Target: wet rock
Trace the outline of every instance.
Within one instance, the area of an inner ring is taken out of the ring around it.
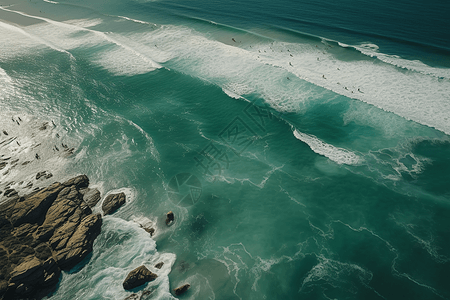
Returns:
[[[161,269],[164,264],[164,262],[160,262],[156,264],[155,267],[155,268],[160,269]]]
[[[130,295],[127,297],[123,299],[125,300],[140,300],[140,298],[141,298],[139,294],[134,293]]]
[[[182,295],[183,294],[190,288],[190,284],[184,284],[184,285],[174,289],[174,292],[176,296]]]
[[[147,282],[149,282],[155,280],[158,276],[150,271],[143,265],[139,267],[130,272],[126,278],[123,283],[123,288],[127,290],[129,290],[139,286]]]
[[[150,236],[153,236],[155,232],[155,229],[153,228],[149,228],[143,227],[144,230],[150,234]]]
[[[149,300],[154,297],[152,295],[152,294],[154,290],[154,288],[151,289],[143,291],[141,295],[140,300],[147,300],[147,299]]]
[[[166,219],[165,221],[166,225],[170,225],[174,220],[174,215],[172,211],[169,211],[166,215]]]
[[[4,193],[4,196],[7,197],[12,198],[18,195],[18,192],[14,189],[6,189]]]
[[[123,193],[115,194],[111,194],[106,197],[103,202],[102,206],[102,210],[103,210],[105,215],[111,214],[113,213],[126,202],[126,197],[124,193],[122,192]]]
[[[88,188],[81,191],[83,195],[83,199],[88,205],[88,206],[92,208],[93,207],[98,203],[101,198],[101,195],[99,190],[97,189],[90,189]]]
[[[36,179],[37,180],[39,180],[41,178],[48,179],[52,177],[54,175],[47,171],[43,171],[38,173],[37,172]]]

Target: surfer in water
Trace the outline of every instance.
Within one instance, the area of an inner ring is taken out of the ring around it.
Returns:
[[[233,42],[237,42],[236,41],[233,37],[232,40]]]

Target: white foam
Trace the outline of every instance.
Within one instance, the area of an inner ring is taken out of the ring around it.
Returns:
[[[67,168],[71,160],[71,155],[60,146],[59,152],[55,150],[55,146],[62,142],[53,136],[58,129],[53,127],[50,120],[40,119],[37,117],[23,113],[17,114],[13,107],[4,108],[1,101],[0,106],[0,157],[6,159],[7,165],[0,172],[0,188],[7,186],[18,188],[22,193],[26,193],[37,187],[43,187],[54,181],[55,178],[64,178],[67,173]],[[43,171],[47,171],[53,174],[52,179],[36,179],[36,174]],[[45,130],[38,129],[47,121],[47,126]],[[76,146],[71,141],[69,146]],[[35,158],[38,153],[39,159]],[[5,106],[9,105],[6,101]]]
[[[438,68],[427,65],[419,60],[410,60],[404,59],[399,56],[395,55],[390,55],[379,52],[379,47],[374,44],[364,44],[353,46],[346,46],[353,47],[362,53],[368,56],[372,57],[376,57],[382,61],[395,66],[406,69],[418,72],[427,75],[431,75],[437,77],[443,78],[450,79],[450,68]]]
[[[296,128],[293,133],[295,137],[305,143],[316,153],[322,155],[339,164],[356,165],[360,163],[362,159],[354,153],[348,150],[341,148],[336,147],[332,145],[326,143],[314,136],[300,132]]]
[[[143,34],[129,35],[129,39],[155,48],[152,58],[161,63],[169,60],[174,68],[218,85],[233,98],[252,92],[259,94],[278,111],[295,111],[301,109],[303,104],[313,101],[326,95],[332,97],[328,92],[311,86],[308,82],[332,91],[373,105],[386,111],[390,111],[409,120],[436,128],[446,133],[450,133],[450,80],[437,77],[447,76],[449,69],[428,67],[419,62],[402,61],[399,68],[385,61],[372,59],[345,61],[337,59],[327,45],[321,44],[317,45],[280,42],[257,44],[240,48],[235,45],[228,45],[214,40],[191,29],[180,26],[162,26],[157,30]],[[377,45],[361,45],[364,52],[376,51]],[[406,68],[409,64],[414,67]]]
[[[133,21],[133,22],[143,24],[156,26],[156,24],[151,23],[135,19],[130,18],[128,17],[122,16],[118,16],[118,17],[126,20]]]
[[[57,2],[49,0],[42,0],[45,2],[53,4],[59,4],[59,2]]]
[[[85,27],[91,27],[101,23],[101,19],[87,19],[71,20],[64,22],[55,21],[44,17],[34,16],[21,12],[0,7],[1,9],[27,17],[44,21],[44,23],[28,26],[21,30],[30,37],[56,50],[68,52],[70,49],[109,45],[104,52],[99,52],[92,60],[108,70],[119,75],[124,75],[129,76],[153,71],[161,66],[149,57],[124,43],[119,42],[106,33],[90,29]]]
[[[147,284],[146,288],[156,288],[152,293],[152,299],[175,299],[170,293],[169,274],[176,258],[174,254],[157,252],[155,242],[151,239],[149,234],[132,221],[126,221],[112,216],[108,216],[103,219],[102,232],[94,244],[93,256],[81,270],[73,274],[63,273],[60,287],[52,297],[52,299],[67,299],[67,293],[78,299],[99,299],[103,298],[112,299],[123,299],[132,293],[124,290],[122,286],[123,281],[129,272],[143,264],[152,272],[158,275],[155,280]],[[165,263],[160,270],[153,266],[160,262]]]
[[[357,99],[421,124],[436,128],[448,134],[450,133],[450,70],[443,68],[433,68],[416,61],[413,62],[395,57],[396,63],[386,63],[389,56],[378,54],[385,60],[368,60],[346,61],[338,60],[329,52],[326,44],[316,48],[314,45],[276,42],[272,45],[264,45],[260,48],[264,55],[260,55],[261,61],[274,66],[282,68],[293,73],[298,77],[342,95]],[[365,52],[374,51],[371,47],[365,47]],[[395,60],[392,55],[390,60]]]
[[[74,19],[66,21],[63,22],[69,24],[76,26],[85,28],[92,27],[93,27],[102,23],[103,22],[102,20],[98,18],[94,19],[88,19],[84,18],[86,19]]]
[[[12,83],[12,79],[6,72],[6,71],[1,68],[0,69],[0,99],[3,100],[5,99],[6,95],[10,95],[14,93],[14,88]]]

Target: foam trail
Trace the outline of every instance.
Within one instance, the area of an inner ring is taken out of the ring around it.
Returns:
[[[361,158],[354,153],[345,149],[336,147],[332,145],[326,143],[322,141],[315,136],[302,133],[295,129],[294,132],[294,136],[298,139],[305,143],[316,153],[322,155],[339,164],[356,165],[361,162]]]
[[[120,18],[131,21],[137,23],[143,24],[156,26],[156,24],[151,23],[135,19],[133,19],[128,17],[122,16],[117,16]]]

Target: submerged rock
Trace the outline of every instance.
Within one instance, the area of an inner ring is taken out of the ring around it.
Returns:
[[[184,285],[174,289],[174,292],[176,296],[182,295],[183,294],[190,288],[190,284],[184,284]]]
[[[127,297],[123,299],[125,300],[139,300],[141,298],[139,294],[135,293],[132,294]]]
[[[130,272],[126,278],[123,283],[123,288],[127,290],[129,290],[139,286],[147,282],[149,282],[155,280],[158,276],[149,270],[143,265],[139,267]]]
[[[7,196],[16,195],[0,205],[0,299],[40,299],[55,288],[59,280],[61,270],[69,270],[84,259],[92,250],[93,242],[100,232],[102,220],[100,215],[93,215],[91,209],[84,201],[80,189],[88,187],[89,179],[84,175],[80,175],[64,183],[55,183],[45,188],[31,193],[22,197],[17,197],[17,192],[9,191]]]
[[[126,197],[124,193],[122,192],[123,193],[115,194],[111,194],[107,196],[103,202],[102,206],[102,210],[103,210],[105,215],[111,214],[113,213],[126,202]]]

